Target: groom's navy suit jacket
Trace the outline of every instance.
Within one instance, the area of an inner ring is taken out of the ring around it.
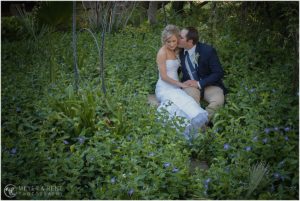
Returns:
[[[196,68],[197,73],[200,80],[198,80],[201,86],[201,97],[204,97],[204,90],[206,86],[218,86],[223,89],[224,94],[226,94],[227,90],[224,85],[222,80],[224,73],[220,62],[215,49],[213,47],[203,43],[198,42],[196,45],[195,54],[199,53],[198,62],[198,68]],[[182,74],[183,74],[182,81],[190,80],[190,77],[186,68],[185,61],[184,50],[182,49],[180,53],[180,57]]]

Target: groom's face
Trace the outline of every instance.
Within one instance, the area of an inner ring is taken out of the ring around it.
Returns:
[[[188,31],[185,29],[183,29],[182,31],[181,29],[179,42],[178,46],[182,48],[186,48],[187,44],[187,41],[186,36]]]
[[[190,48],[191,44],[192,44],[192,40],[187,41],[186,34],[187,36],[188,30],[184,29],[182,29],[180,33],[180,38],[179,40],[178,47],[183,48]]]

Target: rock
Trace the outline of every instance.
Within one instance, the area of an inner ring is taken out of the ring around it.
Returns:
[[[209,169],[209,167],[207,161],[200,161],[199,159],[191,158],[190,161],[190,171],[193,172],[194,172],[196,168],[203,169],[201,170],[205,170]]]
[[[148,97],[148,104],[152,106],[157,107],[159,106],[159,103],[156,98],[155,94],[149,94]]]

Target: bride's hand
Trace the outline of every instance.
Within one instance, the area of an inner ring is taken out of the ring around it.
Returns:
[[[184,82],[182,82],[190,87],[200,88],[198,86],[198,82],[194,80],[188,80]]]
[[[184,83],[182,83],[181,82],[180,87],[184,89],[185,88],[191,87],[190,86]]]

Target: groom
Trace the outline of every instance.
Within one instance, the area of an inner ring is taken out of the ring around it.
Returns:
[[[192,87],[184,89],[188,95],[192,96],[199,104],[201,98],[208,102],[206,109],[209,115],[209,119],[210,121],[216,110],[224,105],[224,96],[227,90],[224,85],[222,80],[224,73],[216,52],[214,48],[206,44],[198,42],[199,39],[198,32],[194,27],[188,27],[181,30],[179,42],[178,47],[183,48],[180,54],[181,68],[183,76],[182,81]]]

